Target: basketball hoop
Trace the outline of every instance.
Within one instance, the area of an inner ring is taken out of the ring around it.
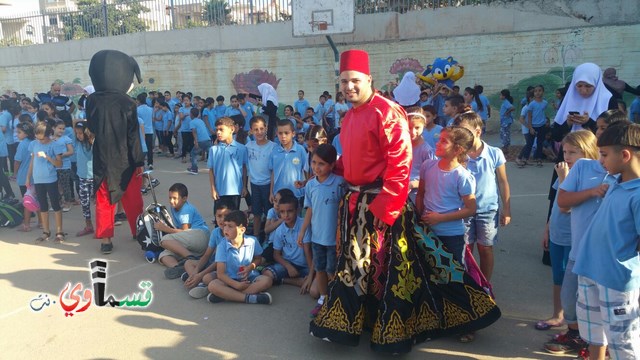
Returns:
[[[311,31],[314,32],[314,29],[320,31],[325,31],[328,29],[328,25],[327,21],[310,21],[309,23],[311,26]]]

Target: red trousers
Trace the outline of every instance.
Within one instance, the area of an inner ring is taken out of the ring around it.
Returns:
[[[101,184],[96,194],[96,222],[95,237],[99,239],[114,237],[114,220],[116,204],[111,204],[106,178]],[[140,170],[139,168],[133,175],[121,200],[131,231],[132,236],[136,236],[136,227],[137,217],[143,212],[143,201],[141,192],[142,178],[139,176]]]

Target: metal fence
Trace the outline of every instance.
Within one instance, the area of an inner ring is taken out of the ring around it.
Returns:
[[[56,0],[44,2],[46,8],[36,12],[19,16],[0,16],[0,46],[18,46],[106,36],[113,36],[144,31],[160,31],[198,27],[240,25],[286,21],[291,19],[292,7],[290,0],[105,0]],[[390,12],[404,12],[417,10],[485,4],[498,1],[490,0],[355,0],[356,14],[363,14]],[[500,0],[500,2],[511,2],[520,0]],[[64,7],[71,3],[71,8]]]

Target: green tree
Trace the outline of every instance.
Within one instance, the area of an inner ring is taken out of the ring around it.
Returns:
[[[76,3],[78,7],[78,12],[61,15],[61,20],[63,24],[64,36],[66,40],[100,37],[138,32],[147,30],[148,26],[138,15],[151,11],[139,2],[122,0],[116,0],[110,1],[106,4],[103,4],[102,0],[78,0]],[[106,9],[106,15],[107,25],[105,30],[105,19],[104,12]]]
[[[208,0],[203,3],[203,21],[207,23],[209,26],[230,24],[229,23],[228,15],[232,12],[227,1],[221,0]]]

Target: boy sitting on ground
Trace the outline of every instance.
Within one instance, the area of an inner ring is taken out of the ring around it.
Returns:
[[[246,215],[240,210],[229,212],[224,218],[223,233],[227,241],[223,241],[218,245],[215,258],[217,278],[210,282],[208,286],[209,294],[206,299],[212,303],[218,303],[226,300],[254,304],[271,304],[272,299],[270,294],[264,291],[271,287],[272,279],[267,276],[260,275],[255,269],[262,261],[261,255],[263,250],[256,238],[252,236],[245,235],[247,223]]]
[[[209,294],[207,286],[213,279],[217,278],[216,271],[215,255],[217,247],[221,242],[226,241],[222,231],[222,227],[216,227],[211,233],[207,249],[199,260],[188,259],[184,265],[185,271],[181,277],[184,282],[190,296],[194,298],[203,298]],[[223,224],[225,216],[234,210],[230,204],[222,203],[215,209],[215,214],[216,224]]]
[[[307,230],[303,237],[303,247],[298,246],[297,241],[304,219],[297,216],[298,212],[298,200],[292,196],[283,196],[279,202],[279,215],[283,222],[273,233],[274,264],[266,267],[261,273],[271,278],[275,284],[288,284],[302,287],[301,292],[305,293],[309,291],[313,278],[313,272],[311,250],[310,232]]]
[[[168,267],[165,271],[165,276],[169,279],[174,279],[180,277],[185,270],[183,265],[178,261],[184,259],[195,259],[203,254],[207,247],[207,240],[209,237],[209,232],[208,227],[196,208],[188,202],[188,189],[183,183],[175,183],[169,189],[169,196],[170,210],[176,228],[172,228],[161,222],[154,224],[155,229],[166,233],[160,241],[160,246],[166,249],[159,256],[159,262]]]

